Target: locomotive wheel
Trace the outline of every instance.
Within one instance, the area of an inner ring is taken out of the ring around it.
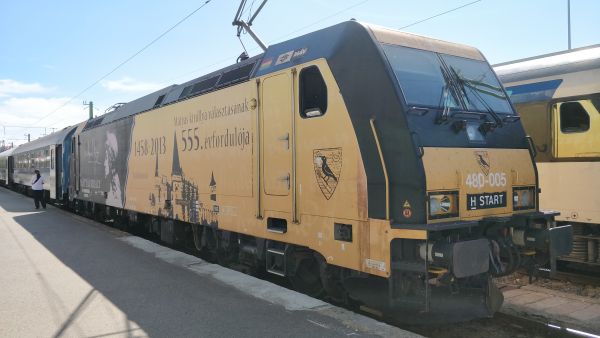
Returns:
[[[313,256],[309,256],[300,259],[297,263],[297,267],[295,273],[289,276],[290,281],[295,290],[315,298],[319,298],[325,296],[325,291],[320,276],[320,264]]]

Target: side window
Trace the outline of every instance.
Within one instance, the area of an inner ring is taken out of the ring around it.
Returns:
[[[560,105],[560,126],[561,132],[566,133],[584,132],[590,129],[590,118],[588,114],[580,102],[574,101],[572,102],[566,102]]]
[[[301,70],[299,77],[300,95],[300,113],[303,118],[309,118],[321,116],[325,114],[327,109],[327,88],[324,80],[317,66],[311,66]]]
[[[600,96],[599,96],[591,98],[591,101],[597,112],[600,113]]]

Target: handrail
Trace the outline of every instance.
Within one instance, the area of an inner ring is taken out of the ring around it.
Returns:
[[[256,79],[256,98],[257,102],[256,109],[256,161],[256,216],[257,219],[262,219],[261,206],[261,147],[261,140],[262,138],[260,126],[260,111],[261,107],[260,100],[261,100],[260,93],[260,79]]]
[[[389,213],[389,180],[388,175],[380,142],[375,125],[375,119],[371,117],[370,122],[372,131],[377,147],[381,163],[383,170],[385,180],[386,200],[386,220],[390,220]]]
[[[292,79],[291,90],[291,113],[292,135],[291,139],[292,161],[291,176],[292,198],[292,223],[299,223],[297,212],[297,191],[296,187],[297,183],[297,178],[296,167],[297,163],[296,142],[296,127],[295,96],[295,81],[297,72],[296,68],[292,68],[291,72],[292,74],[291,81]]]

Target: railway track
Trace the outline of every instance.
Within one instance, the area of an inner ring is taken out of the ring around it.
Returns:
[[[573,271],[559,271],[551,277],[550,271],[546,269],[540,269],[540,275],[545,278],[563,281],[567,281],[573,283],[588,285],[596,286],[600,286],[600,277]]]
[[[426,325],[416,326],[388,323],[424,336],[434,338],[484,337],[488,338],[511,337],[529,337],[533,338],[542,337],[556,337],[563,338],[586,337],[598,337],[598,336],[577,330],[546,322],[542,319],[537,319],[520,317],[498,312],[493,318],[479,319],[461,323],[448,324],[442,325]]]
[[[559,271],[551,277],[549,271],[544,271],[540,274],[545,278],[561,281],[568,282],[575,284],[589,285],[598,287],[600,284],[600,277],[591,276],[579,273]]]

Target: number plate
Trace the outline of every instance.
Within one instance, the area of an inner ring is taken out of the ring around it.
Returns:
[[[507,206],[506,196],[506,192],[498,192],[496,193],[468,194],[467,195],[467,208],[470,210],[474,210],[494,208],[505,207]]]

